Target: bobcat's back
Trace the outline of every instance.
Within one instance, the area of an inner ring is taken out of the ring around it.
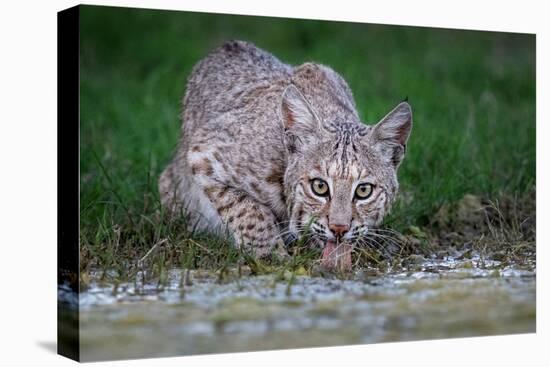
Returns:
[[[219,116],[239,109],[246,106],[252,98],[258,97],[258,94],[269,88],[280,86],[288,83],[292,73],[292,67],[282,63],[272,55],[247,42],[239,41],[230,41],[213,51],[195,66],[189,78],[183,104],[184,131],[192,133],[198,124],[210,123]]]

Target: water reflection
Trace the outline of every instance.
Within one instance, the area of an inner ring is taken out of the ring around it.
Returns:
[[[425,260],[411,270],[378,274],[372,271],[357,271],[351,279],[296,276],[279,277],[272,275],[238,277],[235,270],[222,282],[216,273],[192,270],[186,286],[182,279],[186,272],[175,268],[169,272],[166,284],[159,290],[158,280],[142,282],[144,275],[139,273],[134,281],[116,285],[100,280],[100,274],[92,274],[88,290],[80,295],[81,352],[83,360],[130,358],[335,345],[531,332],[535,332],[535,266],[512,266],[475,258],[461,261],[455,259]]]

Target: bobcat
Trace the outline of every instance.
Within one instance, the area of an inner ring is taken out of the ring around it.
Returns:
[[[260,257],[283,251],[285,244],[309,231],[311,245],[322,249],[322,264],[329,268],[351,269],[351,250],[355,241],[379,224],[392,205],[398,191],[397,170],[404,156],[406,145],[412,126],[412,113],[408,102],[402,102],[373,127],[361,123],[351,91],[342,77],[329,67],[315,63],[305,63],[296,67],[285,64],[272,55],[247,42],[229,41],[213,51],[195,66],[189,78],[183,102],[182,135],[174,157],[160,177],[159,188],[163,206],[173,212],[185,212],[192,227],[203,231],[218,232],[225,228],[232,236],[236,244]]]

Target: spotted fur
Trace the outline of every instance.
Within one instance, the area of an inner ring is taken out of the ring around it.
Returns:
[[[163,205],[173,211],[187,213],[193,228],[210,231],[228,230],[238,245],[253,250],[256,256],[266,256],[282,246],[284,240],[299,237],[308,228],[315,239],[312,243],[322,246],[324,242],[336,238],[331,225],[346,225],[350,227],[340,238],[352,241],[381,222],[395,198],[398,190],[397,169],[403,158],[406,144],[412,125],[411,107],[405,102],[400,104],[376,125],[365,125],[360,121],[351,91],[344,79],[329,67],[314,63],[307,63],[295,67],[282,63],[272,55],[247,42],[230,41],[212,52],[195,66],[189,78],[183,102],[182,133],[175,156],[160,177],[159,188]],[[329,185],[329,195],[323,198],[312,191],[311,181],[317,177]],[[373,185],[371,197],[359,201],[354,195],[357,185],[367,182]]]

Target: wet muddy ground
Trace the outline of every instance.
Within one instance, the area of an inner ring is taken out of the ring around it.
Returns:
[[[343,280],[333,276],[310,276],[290,273],[252,276],[232,269],[223,277],[211,271],[173,269],[167,272],[167,281],[160,287],[157,279],[148,279],[146,274],[139,273],[132,282],[115,284],[102,272],[91,272],[88,289],[80,295],[80,335],[82,361],[181,355],[337,345],[535,332],[536,267],[534,262],[517,265],[482,259],[474,254],[473,258],[460,260],[450,257],[442,259],[420,259],[415,265],[382,273],[376,270],[360,270]],[[60,288],[60,298],[69,294]]]

